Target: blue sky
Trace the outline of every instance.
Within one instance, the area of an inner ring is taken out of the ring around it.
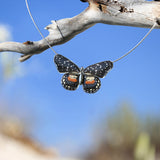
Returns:
[[[95,94],[90,95],[85,93],[80,86],[76,91],[72,92],[63,89],[60,83],[62,74],[59,74],[53,62],[54,55],[50,49],[41,54],[35,56],[23,63],[18,62],[18,66],[22,68],[24,75],[12,80],[5,82],[1,91],[0,101],[6,101],[11,111],[16,112],[22,117],[26,115],[33,119],[33,124],[35,128],[32,133],[35,138],[46,145],[55,146],[63,153],[67,152],[71,154],[79,150],[79,148],[84,148],[88,146],[93,137],[92,133],[98,123],[106,114],[116,110],[116,106],[125,101],[130,102],[139,114],[144,115],[151,113],[156,114],[160,113],[160,84],[160,76],[159,71],[160,65],[159,61],[160,57],[158,36],[160,31],[156,28],[150,35],[132,54],[120,61],[114,64],[113,68],[107,76],[101,80],[102,84],[101,89]],[[102,24],[98,24],[78,35],[70,41],[62,45],[53,47],[56,51],[70,59],[80,67],[86,67],[92,64],[106,60],[115,60],[126,52],[136,44],[144,35],[149,30],[147,29],[130,27],[116,26]],[[9,26],[14,41],[23,42],[28,40],[35,41],[41,39],[40,35],[33,25],[26,8],[24,0],[15,0],[13,1],[7,0],[1,2],[0,19],[0,24],[4,24]],[[56,1],[47,0],[43,1],[37,1],[29,0],[30,7],[33,15],[39,27],[44,35],[47,36],[48,32],[42,28],[50,24],[50,20],[55,20],[72,17],[83,11],[89,5],[78,0],[64,1],[66,0]],[[20,55],[17,53],[9,53],[13,55]]]

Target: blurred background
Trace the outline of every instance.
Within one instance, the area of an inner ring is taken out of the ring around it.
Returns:
[[[160,65],[159,61],[160,57],[158,40],[159,30],[155,29],[145,41],[130,55],[124,59],[116,63],[108,75],[103,79],[101,88],[97,93],[90,95],[84,92],[81,85],[76,91],[68,91],[63,88],[60,83],[62,74],[59,74],[53,62],[54,55],[50,49],[39,55],[36,55],[24,63],[18,61],[20,53],[0,53],[0,155],[0,159],[7,160],[13,159],[13,155],[23,153],[21,159],[25,160],[25,155],[27,160],[44,159],[48,160],[56,157],[72,158],[90,160],[133,160],[151,160],[160,159],[160,98],[160,76],[159,71]],[[57,52],[70,59],[80,67],[84,67],[105,60],[115,60],[125,53],[137,43],[149,29],[98,24],[80,34],[65,44],[53,47]],[[26,8],[24,1],[20,0],[11,1],[7,0],[1,2],[0,19],[0,42],[7,41],[13,41],[24,42],[28,40],[35,41],[42,39],[33,25]],[[31,10],[36,22],[45,36],[48,34],[43,28],[49,24],[51,20],[55,20],[72,17],[78,14],[87,8],[88,4],[77,0],[63,1],[56,1],[46,0],[41,2],[37,1],[29,0]]]

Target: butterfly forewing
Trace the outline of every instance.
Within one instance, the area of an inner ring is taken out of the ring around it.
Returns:
[[[100,78],[103,78],[108,73],[111,68],[112,70],[113,65],[113,62],[109,61],[105,61],[91,65],[84,69],[84,73],[87,75],[91,75],[96,76]]]
[[[71,61],[65,57],[59,54],[57,54],[56,56],[55,54],[54,61],[55,63],[59,72],[62,73],[66,73],[75,72],[79,73],[80,71],[79,67]]]
[[[94,76],[90,76],[84,75],[83,84],[83,88],[85,92],[89,93],[93,93],[97,92],[100,88],[101,86],[101,82],[99,78]]]
[[[64,88],[68,90],[76,90],[78,88],[79,82],[79,76],[81,75],[78,75],[70,73],[65,73],[67,74],[64,74],[62,78],[61,83]]]

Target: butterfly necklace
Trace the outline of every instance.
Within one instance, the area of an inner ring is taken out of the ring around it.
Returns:
[[[83,85],[83,90],[88,93],[93,93],[97,92],[100,88],[101,87],[101,83],[100,78],[104,78],[107,74],[113,67],[113,65],[114,63],[119,61],[128,55],[140,45],[144,40],[151,32],[155,27],[157,23],[158,22],[154,23],[152,27],[142,39],[130,50],[122,56],[119,58],[113,61],[105,61],[94,64],[89,66],[85,68],[80,68],[74,63],[70,60],[62,55],[58,54],[52,47],[44,36],[35,22],[30,10],[29,7],[27,0],[25,0],[28,12],[35,26],[40,34],[47,44],[51,50],[55,53],[54,62],[59,72],[65,74],[62,76],[61,83],[62,85],[65,89],[70,90],[72,91],[77,89],[79,85]],[[57,25],[57,29],[58,29],[63,39],[63,35],[58,25],[55,20],[55,24]]]

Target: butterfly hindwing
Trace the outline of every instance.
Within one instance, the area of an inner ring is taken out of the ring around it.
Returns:
[[[87,74],[96,76],[100,78],[103,78],[108,73],[111,68],[112,70],[113,64],[113,62],[109,61],[105,61],[91,65],[84,69],[84,73]]]
[[[101,86],[101,82],[99,78],[94,76],[92,76],[84,75],[83,80],[83,88],[85,92],[89,93],[93,93],[97,92],[100,88]]]
[[[64,88],[68,90],[76,90],[78,88],[79,84],[79,76],[81,76],[77,74],[67,73],[65,74],[64,74],[62,78],[61,83]]]
[[[54,61],[57,67],[57,70],[61,73],[66,73],[75,72],[79,73],[80,71],[79,67],[71,61],[65,57],[59,54],[57,54],[56,56],[55,54]]]

